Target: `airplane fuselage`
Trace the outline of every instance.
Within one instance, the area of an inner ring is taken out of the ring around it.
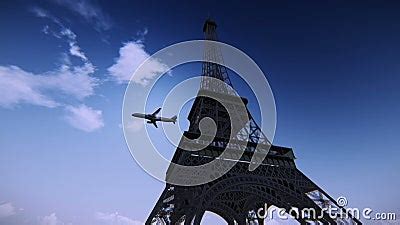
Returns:
[[[160,117],[154,116],[151,114],[134,113],[131,115],[138,118],[143,118],[151,121],[155,121],[170,122],[175,122],[176,120],[175,118],[175,120],[172,118]]]
[[[132,115],[133,117],[142,118],[148,120],[147,123],[152,123],[156,128],[158,127],[156,122],[158,121],[165,122],[170,122],[175,123],[177,119],[177,116],[172,117],[170,118],[162,117],[158,117],[156,116],[157,114],[161,109],[161,108],[156,111],[156,112],[152,114],[134,113]]]

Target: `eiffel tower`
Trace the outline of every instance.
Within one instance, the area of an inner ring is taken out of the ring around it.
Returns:
[[[257,210],[271,205],[284,209],[288,212],[295,207],[300,211],[304,209],[314,209],[316,214],[321,216],[317,218],[293,217],[301,224],[362,224],[342,207],[331,197],[300,171],[296,167],[293,149],[285,147],[272,145],[251,115],[246,106],[247,100],[238,96],[231,91],[232,84],[225,67],[217,63],[206,62],[212,58],[217,62],[222,62],[222,55],[216,46],[209,44],[205,46],[204,56],[205,60],[202,65],[202,78],[199,93],[195,99],[188,117],[190,124],[172,158],[173,163],[192,167],[202,165],[211,161],[218,161],[220,166],[224,166],[223,162],[233,161],[227,156],[221,157],[222,152],[228,148],[234,148],[233,152],[240,151],[241,156],[229,170],[211,182],[192,186],[182,185],[176,185],[177,181],[188,179],[194,179],[214,175],[200,169],[194,173],[188,174],[171,164],[167,171],[166,186],[159,199],[147,219],[146,224],[192,224],[199,225],[206,211],[212,212],[220,216],[229,224],[264,224],[264,218],[257,217]],[[201,120],[207,117],[212,118],[216,125],[217,131],[205,149],[197,151],[185,151],[181,146],[196,148],[196,143],[189,140],[198,140],[201,135]],[[216,23],[208,18],[203,26],[203,30],[206,40],[217,41]],[[333,218],[321,209],[328,206],[333,206],[339,209],[336,214],[348,217]],[[255,164],[256,168],[249,170],[249,165]],[[208,97],[204,94],[211,94],[214,98]],[[213,82],[214,78],[223,82]],[[228,108],[236,113],[228,113]]]

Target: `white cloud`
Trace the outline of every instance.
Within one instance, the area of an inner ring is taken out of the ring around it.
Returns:
[[[7,107],[11,107],[14,105],[21,103],[27,103],[35,105],[45,106],[50,108],[58,106],[58,103],[52,99],[41,92],[41,80],[40,76],[36,76],[33,74],[25,71],[15,66],[0,66],[0,89],[2,90],[2,94],[0,96],[0,106]]]
[[[144,61],[151,56],[144,50],[144,44],[140,41],[133,41],[125,43],[120,49],[119,52],[119,57],[116,59],[115,64],[108,68],[110,75],[114,77],[118,83],[123,83],[127,82],[132,78],[132,82],[140,84],[144,86],[152,79],[157,75],[164,73],[168,71],[167,65],[163,64],[159,60],[151,58],[143,69],[143,72],[132,77],[132,76],[135,71]]]
[[[102,224],[113,225],[141,225],[145,223],[120,215],[118,212],[112,213],[103,213],[99,212],[95,214],[95,218],[100,221],[104,223]]]
[[[124,128],[129,131],[135,132],[139,131],[144,127],[144,123],[143,120],[131,120],[129,121],[128,121]],[[123,125],[121,124],[119,124],[119,126],[121,129]]]
[[[70,67],[65,65],[61,67],[61,69],[48,73],[53,76],[47,76],[42,79],[48,79],[42,83],[54,88],[59,89],[66,94],[72,95],[78,99],[82,99],[86,97],[90,96],[94,94],[94,87],[98,85],[98,79],[91,77],[95,70],[94,66],[90,63],[86,63],[82,66],[78,66]]]
[[[64,225],[65,223],[60,220],[56,215],[55,213],[50,214],[52,215],[44,216],[44,217],[40,219],[40,225]]]
[[[59,20],[47,11],[39,7],[33,7],[29,10],[31,11],[38,17],[43,18],[47,18],[54,22],[55,23],[61,26],[63,26]]]
[[[82,104],[78,108],[65,103],[67,97],[71,97],[76,100],[81,101],[85,98],[94,94],[94,88],[99,84],[99,80],[92,76],[96,69],[86,56],[77,43],[77,35],[71,30],[63,25],[60,20],[41,8],[36,7],[31,9],[36,16],[43,18],[47,18],[54,22],[59,29],[55,31],[47,24],[42,30],[43,33],[52,35],[67,42],[69,46],[69,53],[63,53],[61,59],[62,65],[57,69],[42,73],[35,73],[24,70],[14,65],[0,66],[0,90],[2,90],[0,97],[0,107],[12,107],[16,105],[24,103],[52,108],[60,106],[65,106],[66,116],[66,121],[74,127],[88,132],[96,130],[104,126],[101,110],[95,110]],[[83,62],[79,65],[72,65],[69,55],[77,57]],[[49,219],[56,215],[50,215]]]
[[[0,204],[0,218],[3,218],[11,216],[16,214],[16,208],[10,203],[2,203],[4,204]]]
[[[66,113],[67,113],[65,117],[68,123],[72,126],[76,128],[87,132],[91,132],[101,128],[104,126],[102,115],[102,111],[100,110],[95,110],[90,107],[87,106],[82,104],[83,105],[77,106],[79,107],[67,106],[66,109]]]
[[[11,107],[21,103],[25,103],[53,108],[61,104],[51,97],[49,93],[54,91],[63,93],[65,95],[74,97],[80,100],[95,93],[94,92],[94,87],[98,84],[98,80],[90,76],[95,70],[94,66],[89,63],[87,63],[82,66],[77,66],[71,67],[64,64],[59,70],[51,71],[41,74],[35,74],[24,70],[16,66],[0,66],[0,88],[3,92],[0,96],[0,106],[7,107]]]
[[[89,0],[54,0],[54,2],[67,8],[83,17],[86,21],[95,25],[96,29],[101,30],[107,30],[111,28],[112,24],[112,22],[110,18],[100,7],[100,6]]]

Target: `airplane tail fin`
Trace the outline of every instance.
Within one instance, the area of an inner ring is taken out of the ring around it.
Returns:
[[[171,116],[171,120],[172,118],[174,125],[177,119],[177,116],[176,115],[172,117]]]

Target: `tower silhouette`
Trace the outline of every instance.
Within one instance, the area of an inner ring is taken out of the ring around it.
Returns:
[[[255,121],[246,107],[247,99],[239,97],[234,91],[226,68],[220,64],[223,60],[221,50],[211,41],[217,41],[216,23],[208,18],[203,26],[203,30],[206,40],[211,40],[205,45],[204,60],[202,67],[202,78],[198,95],[195,99],[188,117],[190,124],[173,156],[172,163],[167,171],[166,186],[159,199],[147,219],[146,224],[199,224],[205,212],[209,211],[218,214],[229,224],[264,224],[264,218],[258,217],[256,211],[266,206],[274,206],[284,209],[288,212],[295,207],[300,211],[304,209],[313,209],[318,218],[294,215],[296,220],[302,224],[321,222],[325,224],[362,224],[342,207],[338,205],[336,201],[296,168],[294,155],[291,148],[272,145]],[[192,174],[181,170],[177,165],[196,167],[213,161],[218,162],[213,171],[205,170],[200,168]],[[216,128],[215,134],[210,134],[202,128],[201,121],[205,118],[210,118],[214,121]],[[179,183],[188,183],[212,176],[218,177],[209,182],[192,186],[188,185],[175,185]],[[323,208],[333,206],[338,209],[335,215],[347,215],[343,218],[332,218]],[[206,147],[197,151],[187,151],[187,148],[196,149],[201,141],[208,143]],[[218,168],[230,167],[226,173],[218,174]],[[232,149],[229,155],[220,156],[227,148]],[[235,158],[235,152],[240,152],[240,158]],[[234,165],[229,163],[234,161]]]

